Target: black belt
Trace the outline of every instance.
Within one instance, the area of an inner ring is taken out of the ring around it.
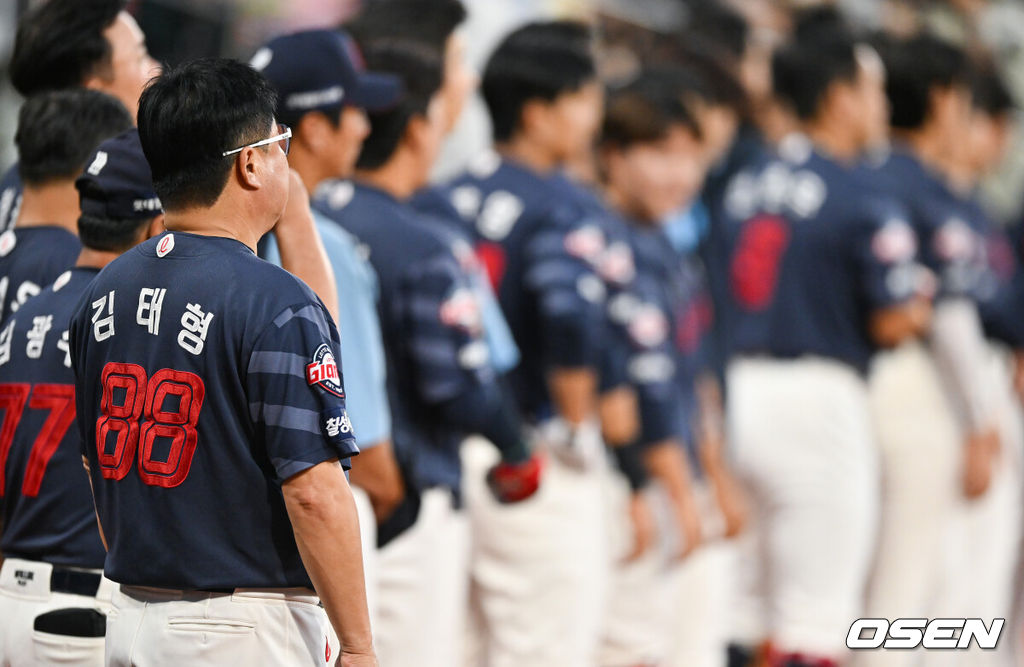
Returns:
[[[56,592],[95,597],[98,591],[102,579],[101,574],[57,567],[53,566],[50,581],[50,592]]]

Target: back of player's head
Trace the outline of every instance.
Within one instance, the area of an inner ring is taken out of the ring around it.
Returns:
[[[519,128],[523,109],[528,102],[535,100],[551,102],[563,94],[575,91],[596,78],[595,64],[591,50],[590,31],[586,24],[570,21],[533,22],[516,30],[504,39],[491,56],[483,72],[481,90],[492,121],[493,137],[497,142],[511,139]]]
[[[735,60],[741,59],[745,54],[750,34],[749,24],[742,14],[725,3],[719,2],[699,2],[693,3],[684,33],[686,40],[691,35],[714,44]]]
[[[969,62],[965,53],[957,47],[932,36],[923,34],[892,45],[883,51],[887,73],[886,90],[890,105],[890,122],[893,128],[916,129],[924,125],[930,115],[933,93],[938,89],[949,89],[959,86],[966,86],[969,76]]]
[[[123,252],[139,241],[143,229],[156,217],[162,213],[161,203],[154,190],[149,166],[143,153],[137,129],[131,129],[100,144],[92,156],[84,173],[76,180],[81,212],[78,222],[79,236],[84,247],[102,251]]]
[[[361,169],[376,169],[388,162],[399,146],[412,119],[417,116],[425,117],[432,100],[441,88],[444,71],[443,55],[421,42],[400,40],[388,43],[369,44],[365,53],[368,66],[376,71],[393,73],[401,79],[404,92],[397,104],[386,110],[368,113],[371,130],[365,140],[356,165]]]
[[[378,0],[367,5],[355,20],[346,26],[360,44],[367,47],[376,42],[401,41],[413,40],[427,45],[443,53],[448,39],[466,17],[466,10],[460,0]]]
[[[53,181],[73,179],[82,171],[88,158],[100,142],[131,127],[133,118],[117,99],[100,92],[82,89],[69,89],[40,93],[29,98],[20,109],[15,141],[18,151],[20,176],[27,186],[41,186]]]
[[[838,82],[852,83],[857,79],[859,69],[856,44],[850,36],[840,31],[834,31],[827,40],[811,39],[795,40],[777,49],[772,56],[772,76],[774,93],[779,100],[785,104],[802,120],[810,120],[817,116],[830,86]]]
[[[636,79],[623,87],[609,91],[606,101],[605,113],[600,139],[601,148],[622,150],[636,144],[656,142],[666,137],[673,128],[682,127],[699,139],[701,132],[698,122],[684,102],[688,79],[687,75],[677,70],[666,68],[652,68],[641,72]]]
[[[266,79],[247,65],[228,59],[199,59],[166,71],[147,86],[140,99],[138,126],[142,146],[152,170],[155,189],[166,210],[213,206],[227,183],[234,160],[233,156],[223,157],[222,152],[267,138],[275,118],[276,95]]]
[[[127,0],[48,0],[26,13],[18,27],[9,72],[14,87],[26,97],[41,91],[61,89],[82,85],[91,76],[102,75],[111,68],[111,46],[103,32],[113,24],[125,6]]]

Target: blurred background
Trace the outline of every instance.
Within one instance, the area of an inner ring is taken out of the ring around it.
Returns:
[[[792,11],[818,5],[836,5],[858,28],[904,36],[924,30],[948,39],[993,62],[1009,84],[1018,107],[1024,99],[1024,4],[1018,0],[464,0],[470,15],[464,27],[471,62],[480,68],[496,42],[513,27],[537,17],[570,16],[592,20],[597,30],[604,76],[612,80],[627,77],[636,65],[638,54],[695,41],[704,42],[725,65],[737,70],[751,101],[751,114],[769,113],[758,108],[758,94],[768,95],[770,50],[788,33]],[[195,57],[220,55],[247,59],[261,42],[275,35],[301,28],[337,26],[370,0],[131,0],[128,7],[145,33],[152,56],[170,65]],[[1024,126],[1017,112],[1013,145],[1001,169],[990,176],[983,190],[984,202],[992,215],[1005,224],[1016,224],[1021,217],[1024,183]],[[0,168],[14,162],[13,137],[19,99],[7,80],[7,66],[18,16],[38,0],[7,0],[0,4],[0,155]],[[489,132],[481,103],[477,100],[463,117],[438,166],[437,177],[457,172],[469,157],[487,145]],[[715,14],[724,5],[745,17],[747,25],[739,29]],[[754,118],[763,128],[768,119]]]

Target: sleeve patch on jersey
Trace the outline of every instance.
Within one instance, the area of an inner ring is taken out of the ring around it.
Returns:
[[[593,225],[585,225],[567,234],[564,242],[566,250],[572,255],[597,265],[605,248],[605,241],[603,232],[597,227]]]
[[[333,395],[344,398],[345,394],[336,361],[329,345],[325,343],[319,346],[313,356],[312,362],[306,365],[306,379],[310,386],[318,385]]]
[[[954,218],[945,222],[937,232],[934,239],[934,248],[936,253],[945,260],[957,260],[962,261],[968,259],[975,253],[975,235],[971,228],[961,220]]]
[[[669,332],[669,326],[667,318],[657,307],[650,304],[644,304],[635,311],[628,326],[629,333],[634,342],[641,347],[646,348],[654,347],[665,341]]]
[[[16,236],[14,230],[8,230],[0,235],[0,257],[5,257],[13,250],[17,242]]]
[[[321,412],[321,426],[323,434],[330,443],[339,449],[339,453],[343,458],[357,455],[359,451],[355,441],[355,435],[348,415],[344,407],[336,406]]]
[[[875,233],[871,243],[872,251],[878,260],[888,264],[906,261],[913,257],[917,248],[916,238],[913,231],[907,223],[897,220],[887,222]]]
[[[599,269],[602,276],[605,280],[618,285],[624,285],[633,279],[635,275],[635,265],[632,250],[628,245],[622,242],[617,242],[608,246],[601,258]]]
[[[459,328],[475,335],[482,331],[482,317],[480,308],[476,297],[470,289],[461,287],[453,291],[449,297],[440,306],[440,321],[447,326]]]

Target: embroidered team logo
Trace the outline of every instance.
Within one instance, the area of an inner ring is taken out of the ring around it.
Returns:
[[[309,386],[319,385],[332,394],[344,398],[345,396],[335,358],[329,347],[325,342],[314,353],[312,362],[306,366],[306,378]]]
[[[158,242],[156,253],[159,258],[162,258],[169,254],[173,249],[175,244],[173,234],[167,234]]]
[[[0,257],[5,257],[13,250],[16,245],[17,241],[15,233],[13,230],[9,230],[0,235]]]

